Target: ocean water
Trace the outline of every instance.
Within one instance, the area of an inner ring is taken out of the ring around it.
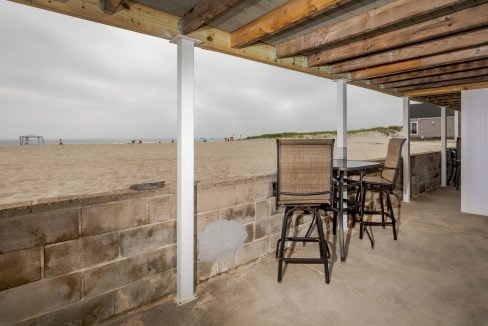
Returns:
[[[140,139],[144,144],[152,143],[169,143],[177,140],[174,138],[106,138],[88,139],[90,138],[82,139],[75,139],[63,138],[63,143],[66,144],[130,144],[133,140],[138,144]],[[19,145],[19,140],[17,139],[0,139],[0,145]],[[223,138],[200,138],[194,140],[197,142],[208,142],[223,141]],[[44,139],[44,144],[58,144],[59,139]],[[33,145],[37,144],[37,139],[31,139],[29,144]]]

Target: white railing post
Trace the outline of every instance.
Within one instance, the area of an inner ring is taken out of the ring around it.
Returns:
[[[177,114],[178,128],[177,151],[177,299],[179,304],[185,303],[196,298],[194,288],[194,265],[195,261],[194,250],[194,177],[194,46],[199,44],[199,41],[184,36],[178,35],[171,42],[177,44]]]
[[[406,141],[404,145],[402,150],[403,162],[403,202],[409,202],[411,197],[410,160],[410,101],[409,97],[403,97],[403,134]]]
[[[336,137],[337,159],[347,159],[347,80],[341,79],[336,81],[337,85],[337,135]],[[347,203],[340,203],[344,206],[343,223],[343,228],[346,229],[348,228],[348,222]],[[347,198],[347,188],[343,193],[343,198]],[[346,173],[344,173],[344,177],[347,177]]]
[[[447,146],[447,130],[446,107],[444,106],[442,107],[441,108],[441,187],[446,187],[447,181],[447,152],[446,154]]]
[[[337,151],[337,159],[347,159],[347,80],[341,79],[336,81],[337,85],[337,139],[336,143]]]

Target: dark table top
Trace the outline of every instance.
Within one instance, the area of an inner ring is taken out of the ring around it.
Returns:
[[[379,168],[383,166],[383,164],[378,162],[355,160],[334,159],[333,162],[333,169],[339,171],[346,171],[344,172],[352,171],[356,171],[372,169]]]

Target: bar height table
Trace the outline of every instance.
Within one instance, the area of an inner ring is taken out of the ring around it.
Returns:
[[[345,261],[345,253],[344,230],[343,218],[344,212],[344,186],[347,190],[347,180],[344,180],[344,177],[347,172],[360,172],[360,180],[359,184],[361,188],[365,171],[380,168],[384,165],[378,162],[362,161],[357,160],[335,159],[333,161],[333,169],[336,175],[338,185],[339,199],[339,210],[338,214],[339,216],[338,220],[339,228],[339,238],[341,261]],[[361,215],[363,214],[361,205],[359,206]],[[362,197],[360,197],[359,203],[362,203]],[[363,190],[359,193],[363,196]]]

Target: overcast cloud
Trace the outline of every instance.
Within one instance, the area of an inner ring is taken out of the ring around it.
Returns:
[[[13,139],[22,134],[39,134],[47,138],[149,138],[176,137],[176,46],[164,40],[0,0],[0,139]],[[336,84],[328,80],[204,50],[197,49],[195,57],[195,127],[197,137],[223,137],[234,134],[248,135],[284,131],[304,131],[335,130],[336,118]],[[349,129],[397,124],[401,124],[401,99],[356,87],[349,87]]]

